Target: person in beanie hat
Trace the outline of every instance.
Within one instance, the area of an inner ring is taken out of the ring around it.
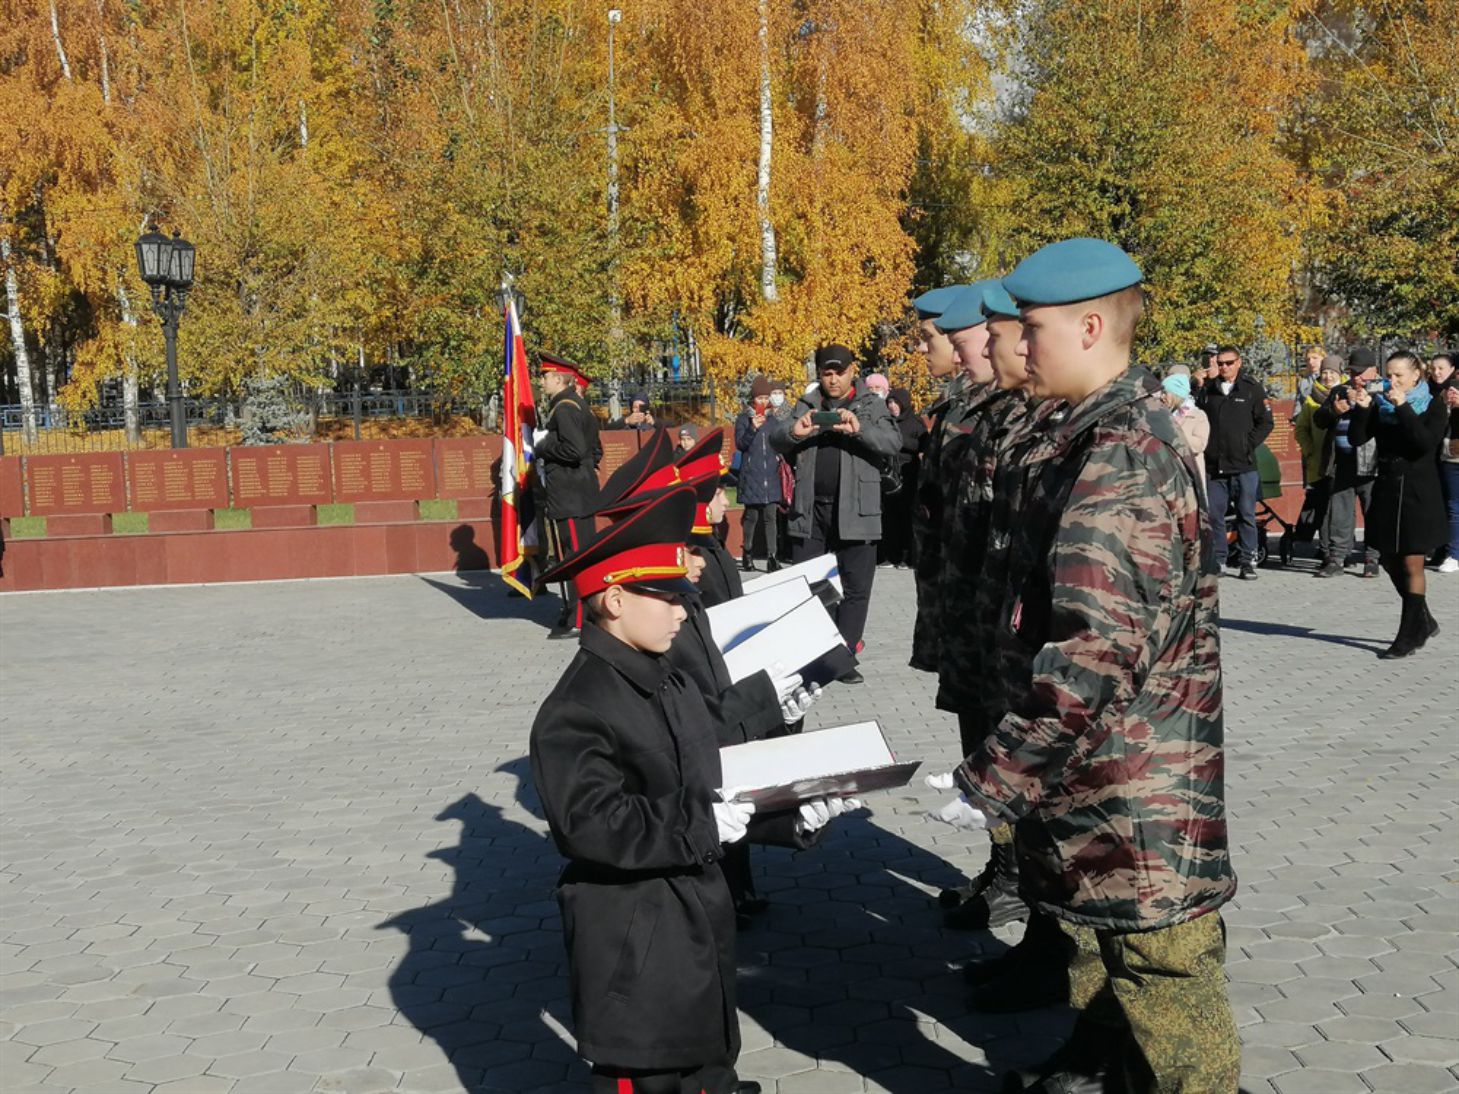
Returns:
[[[1358,389],[1371,391],[1381,388],[1373,350],[1359,345],[1349,352],[1347,362],[1348,381],[1332,388],[1322,406],[1315,410],[1311,419],[1313,427],[1329,431],[1324,446],[1324,469],[1328,487],[1328,506],[1319,536],[1324,562],[1315,575],[1320,578],[1332,578],[1342,573],[1355,542],[1356,530],[1356,508],[1360,506],[1366,529],[1376,473],[1376,443],[1370,436],[1363,444],[1354,444],[1350,436],[1353,399]],[[1365,536],[1364,578],[1377,578],[1379,571],[1378,553],[1367,541]]]
[[[886,399],[890,390],[889,380],[883,375],[878,373],[871,373],[865,377],[865,384],[868,390],[882,399]]]
[[[741,456],[738,475],[737,500],[743,506],[740,568],[747,572],[754,572],[756,535],[763,529],[767,570],[778,570],[779,515],[782,498],[781,479],[781,457],[771,446],[767,423],[773,420],[771,403],[772,385],[767,377],[758,374],[752,384],[749,404],[737,417],[734,428],[735,445]]]

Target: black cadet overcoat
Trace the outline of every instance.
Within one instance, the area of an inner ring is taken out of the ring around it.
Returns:
[[[549,403],[544,426],[548,435],[534,445],[534,456],[544,483],[546,497],[545,514],[548,519],[579,518],[590,516],[598,504],[598,479],[596,467],[602,453],[597,420],[576,390],[571,387],[553,396]]]
[[[731,681],[723,656],[715,643],[703,603],[697,599],[686,604],[687,617],[666,656],[702,693],[714,724],[717,741],[723,747],[761,739],[783,729],[783,717],[778,696],[768,674],[761,670],[736,683]]]
[[[573,1017],[580,1055],[598,1064],[651,1070],[689,1067],[736,1057],[740,1046],[735,1000],[734,907],[719,864],[722,854],[711,807],[722,776],[712,720],[699,691],[664,659],[635,650],[591,624],[585,624],[578,653],[539,710],[529,739],[533,776],[557,848],[569,860],[558,889],[569,960]]]
[[[720,541],[715,536],[712,543],[697,543],[691,544],[700,550],[706,563],[705,569],[699,579],[698,588],[705,607],[713,607],[743,595],[743,581],[734,559]]]

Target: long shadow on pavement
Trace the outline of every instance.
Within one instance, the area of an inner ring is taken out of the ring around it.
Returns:
[[[467,1092],[560,1091],[580,1065],[567,1034],[565,958],[553,889],[561,865],[546,836],[506,816],[502,808],[471,793],[448,805],[434,819],[461,823],[458,845],[429,853],[454,867],[452,892],[437,902],[401,913],[379,926],[405,932],[409,950],[391,973],[389,984],[394,1004],[407,1019],[442,1048]],[[519,776],[518,800],[535,806],[524,757],[501,768]]]
[[[739,1008],[795,1057],[774,1059],[754,1052],[765,1040],[752,1034],[741,1066],[746,1076],[759,1076],[767,1063],[803,1071],[806,1057],[868,1077],[893,1094],[922,1094],[943,1089],[993,1090],[1004,1069],[1043,1058],[1068,1034],[1069,1018],[1063,1009],[1005,1016],[968,1013],[962,980],[951,965],[979,952],[997,952],[1004,944],[988,935],[944,932],[934,900],[918,883],[936,889],[959,881],[959,872],[947,860],[860,815],[839,820],[821,847],[804,852],[756,848],[757,883],[772,907],[758,926],[739,935]],[[401,913],[380,926],[405,932],[409,948],[389,978],[393,1002],[404,1016],[442,1049],[465,1090],[472,1093],[581,1090],[586,1070],[576,1056],[570,1036],[564,947],[554,889],[562,865],[547,837],[473,793],[450,804],[435,819],[461,824],[458,845],[429,853],[454,867],[453,889],[439,901]],[[540,817],[525,756],[497,769],[515,776],[517,805]],[[937,834],[934,838],[960,857],[961,836]]]
[[[1057,1048],[1071,1028],[1069,1012],[1062,1008],[1011,1015],[969,1013],[964,982],[953,965],[975,954],[999,952],[1005,945],[987,933],[966,934],[944,931],[934,897],[916,883],[936,889],[961,881],[958,871],[943,858],[874,823],[874,812],[841,819],[820,847],[804,852],[755,849],[757,885],[772,903],[763,924],[740,935],[739,1005],[785,1048],[866,1077],[894,1094],[915,1094],[946,1089],[996,1090],[1005,1069],[1041,1060]],[[746,1075],[759,1077],[752,1054],[741,1067]],[[959,836],[937,836],[956,855]]]
[[[1272,622],[1223,618],[1220,623],[1222,628],[1265,636],[1301,638],[1354,648],[1367,652],[1380,652],[1389,646],[1389,641],[1364,640],[1348,636],[1319,633],[1312,628]]]
[[[443,581],[417,574],[419,580],[444,594],[480,618],[490,620],[517,619],[537,623],[545,629],[550,628],[557,618],[561,608],[561,600],[555,595],[540,595],[531,599],[518,595],[509,595],[508,588],[498,574],[488,571],[464,571],[457,574],[458,583]]]

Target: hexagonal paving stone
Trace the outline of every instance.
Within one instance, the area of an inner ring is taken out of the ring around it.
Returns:
[[[1396,1062],[1427,1064],[1448,1067],[1459,1065],[1459,1040],[1427,1036],[1402,1036],[1383,1042],[1378,1046]],[[1451,1032],[1459,1037],[1459,1023],[1451,1020]]]
[[[187,1038],[164,1034],[146,1037],[130,1038],[115,1045],[107,1054],[111,1058],[137,1063],[169,1056],[179,1055],[191,1044]]]
[[[1455,1076],[1446,1069],[1408,1063],[1386,1065],[1362,1073],[1362,1077],[1376,1094],[1452,1094],[1455,1088]]]
[[[41,1047],[85,1038],[98,1028],[98,1022],[73,1018],[57,1018],[23,1026],[14,1036],[14,1040],[34,1046]]]

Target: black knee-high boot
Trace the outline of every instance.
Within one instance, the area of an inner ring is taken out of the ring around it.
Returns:
[[[1384,659],[1396,659],[1410,656],[1425,645],[1429,636],[1430,629],[1425,596],[1421,594],[1402,593],[1402,613],[1398,634],[1390,647],[1378,655]]]

